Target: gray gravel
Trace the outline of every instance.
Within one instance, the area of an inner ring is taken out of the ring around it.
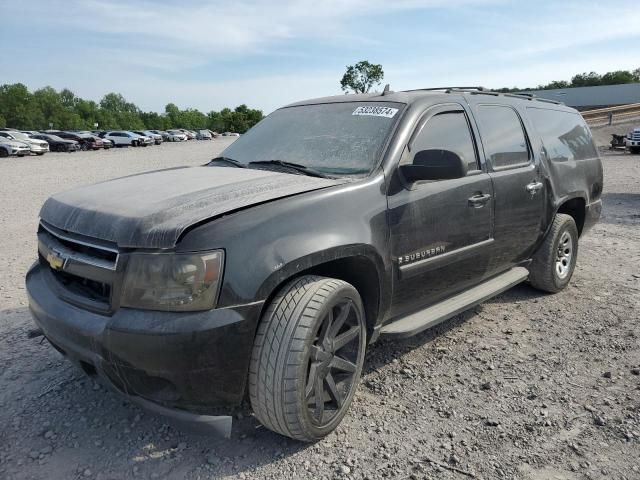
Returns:
[[[103,152],[57,154],[0,161],[0,479],[238,478],[335,478],[462,479],[466,478],[573,479],[640,479],[640,357],[638,319],[640,308],[640,156],[620,155],[604,157],[606,182],[604,219],[580,242],[579,262],[569,288],[556,295],[543,295],[524,284],[419,336],[407,340],[375,344],[368,352],[363,379],[349,415],[335,433],[315,445],[298,444],[260,428],[247,411],[235,424],[233,438],[228,441],[198,436],[177,430],[82,376],[42,339],[27,337],[33,326],[26,304],[23,276],[36,254],[35,232],[39,207],[49,194],[78,185],[142,171],[185,164],[200,165],[220,151],[228,139]]]

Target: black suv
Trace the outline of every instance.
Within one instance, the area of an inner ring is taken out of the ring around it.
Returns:
[[[231,417],[222,415],[248,399],[257,418],[269,429],[300,440],[314,441],[334,430],[348,410],[361,374],[366,346],[380,337],[410,337],[525,280],[543,291],[558,292],[568,284],[575,266],[579,236],[596,222],[601,212],[602,166],[589,130],[578,112],[555,102],[482,90],[452,88],[331,97],[301,102],[277,110],[228,147],[221,156],[200,167],[162,170],[101,183],[52,196],[43,205],[38,233],[39,259],[26,276],[30,310],[52,345],[80,367],[146,407],[180,419],[204,421],[229,432]]]

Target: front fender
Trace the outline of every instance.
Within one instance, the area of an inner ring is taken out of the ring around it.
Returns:
[[[386,218],[386,198],[383,192],[384,175],[373,178],[305,193],[255,206],[201,225],[188,232],[178,246],[178,251],[193,251],[220,248],[225,249],[225,270],[218,306],[225,307],[266,300],[277,285],[302,271],[335,259],[362,255],[371,260],[384,278],[390,278],[391,264],[388,252],[388,230]]]

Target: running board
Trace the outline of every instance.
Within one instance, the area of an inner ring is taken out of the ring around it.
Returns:
[[[425,309],[401,318],[383,326],[379,334],[398,338],[409,337],[434,326],[482,302],[503,292],[527,279],[529,272],[525,267],[514,267],[508,271],[439,303]]]

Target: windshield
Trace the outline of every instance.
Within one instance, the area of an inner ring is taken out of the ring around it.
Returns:
[[[382,148],[398,118],[403,104],[388,102],[377,102],[363,103],[349,102],[311,105],[283,108],[272,113],[232,144],[223,152],[223,156],[246,164],[251,162],[277,160],[299,164],[323,173],[338,175],[355,175],[368,174],[378,163]]]

